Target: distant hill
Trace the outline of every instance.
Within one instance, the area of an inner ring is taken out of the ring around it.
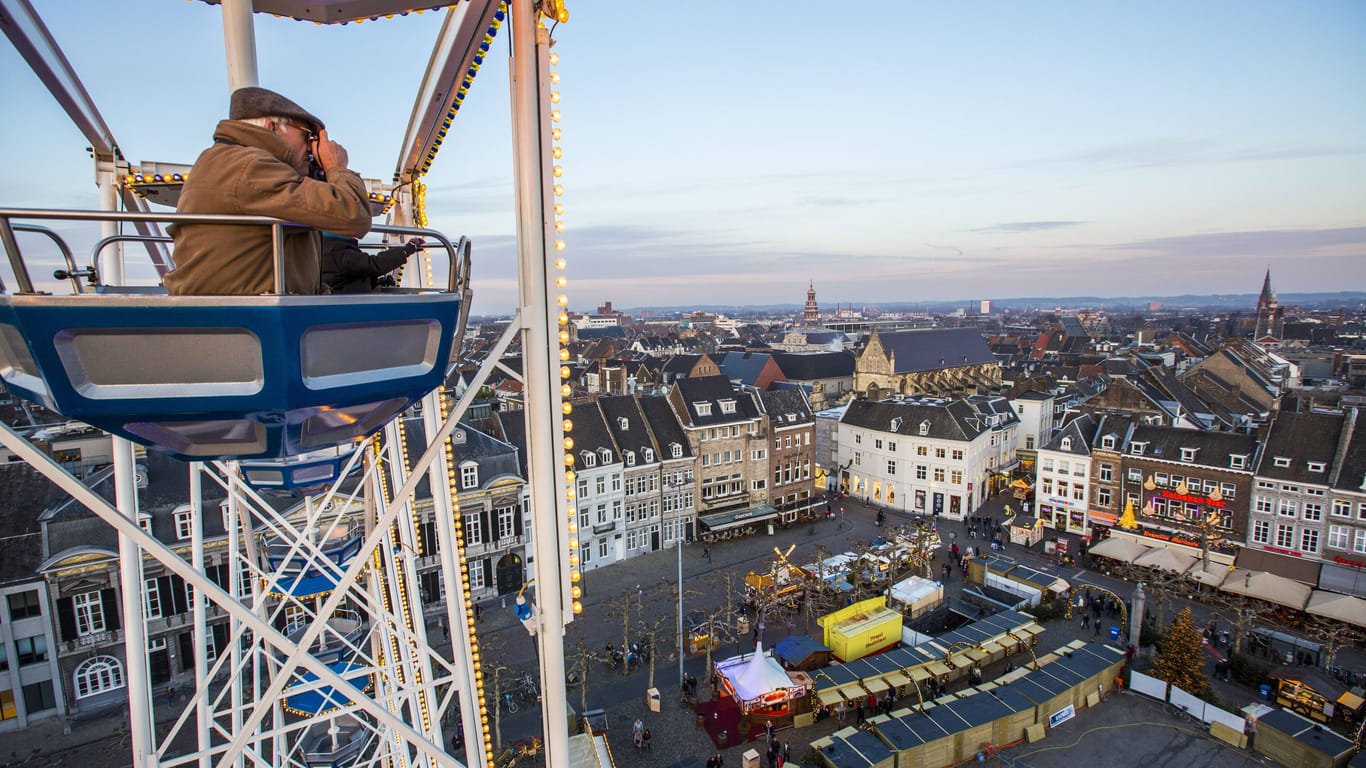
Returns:
[[[1258,297],[1256,293],[1234,294],[1107,297],[1096,296],[991,298],[992,311],[1060,308],[1067,309],[1103,309],[1109,311],[1148,311],[1149,304],[1158,303],[1166,310],[1185,308],[1202,309],[1241,309],[1254,311]],[[699,310],[727,314],[789,314],[801,311],[803,305],[795,303],[757,305],[732,305],[702,304],[675,306],[618,307],[621,311],[634,315],[646,310],[665,315]],[[926,302],[871,302],[843,301],[840,305],[883,312],[918,312],[943,313],[965,308],[970,314],[975,313],[982,298],[945,300]],[[1341,291],[1320,293],[1278,293],[1277,298],[1282,306],[1311,308],[1366,307],[1366,291]]]

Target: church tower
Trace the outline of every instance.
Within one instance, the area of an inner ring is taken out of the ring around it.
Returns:
[[[819,313],[814,286],[814,280],[809,285],[806,302],[803,313],[802,324],[805,327],[815,327],[819,326]]]
[[[1272,288],[1269,268],[1268,267],[1257,306],[1257,322],[1253,337],[1254,341],[1269,337],[1279,340],[1283,338],[1284,308],[1280,307],[1276,296]]]

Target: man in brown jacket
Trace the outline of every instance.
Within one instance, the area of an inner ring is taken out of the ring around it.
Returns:
[[[354,237],[363,237],[370,229],[371,215],[367,191],[359,175],[347,168],[348,156],[344,147],[328,138],[323,122],[286,97],[263,88],[245,87],[232,93],[229,119],[219,122],[214,134],[214,145],[200,154],[182,189],[178,207],[180,213],[264,215]],[[271,228],[224,224],[178,224],[168,228],[175,242],[175,269],[165,276],[165,285],[172,295],[256,295],[274,291]],[[315,294],[321,292],[319,231],[293,228],[284,231],[285,291],[295,294]],[[310,178],[311,159],[316,161],[325,179]]]

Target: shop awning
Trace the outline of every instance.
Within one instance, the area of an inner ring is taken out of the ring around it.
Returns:
[[[1129,538],[1113,536],[1091,547],[1089,551],[1089,555],[1103,557],[1127,563],[1132,563],[1138,558],[1148,553],[1151,548]]]
[[[1230,573],[1220,587],[1221,591],[1228,592],[1258,599],[1299,610],[1304,609],[1312,592],[1311,588],[1294,580],[1276,575],[1272,573],[1251,571],[1239,567]]]
[[[1156,547],[1140,555],[1132,561],[1134,565],[1152,568],[1173,573],[1183,573],[1189,570],[1194,563],[1201,559],[1182,552],[1178,552],[1162,547]]]
[[[1235,563],[1238,568],[1253,571],[1263,571],[1306,584],[1318,586],[1320,561],[1286,556],[1267,551],[1244,547],[1239,549]]]
[[[1311,595],[1306,609],[1307,613],[1340,621],[1360,627],[1366,627],[1366,600],[1350,596],[1315,589]]]
[[[778,510],[769,504],[698,516],[699,522],[710,531],[714,532],[775,518],[778,514]]]
[[[1202,561],[1197,560],[1185,574],[1188,578],[1208,586],[1219,587],[1230,573],[1228,566],[1212,563],[1207,570]]]

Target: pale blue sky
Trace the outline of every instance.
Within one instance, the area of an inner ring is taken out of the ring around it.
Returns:
[[[1366,289],[1366,4],[1358,2],[959,3],[849,4],[570,0],[571,20],[556,31],[562,79],[569,293],[573,307],[798,302],[813,278],[822,304],[1042,295],[1255,292],[1268,264],[1279,292]],[[227,107],[218,7],[172,0],[119,3],[35,0],[131,160],[193,161]],[[431,13],[380,23],[330,27],[257,16],[261,85],[283,91],[324,118],[363,176],[390,179],[415,91],[441,19]],[[476,313],[507,311],[515,298],[506,40],[499,39],[427,180],[432,226],[475,239]],[[11,161],[0,205],[96,207],[91,169],[78,134],[7,43],[0,44],[0,139]]]

